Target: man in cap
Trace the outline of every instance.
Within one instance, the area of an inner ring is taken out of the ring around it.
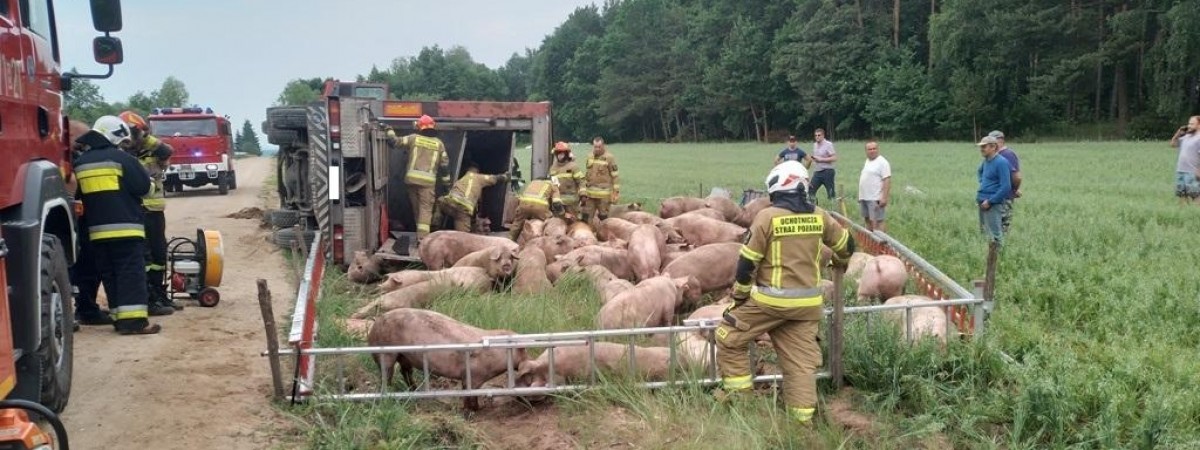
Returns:
[[[1003,232],[1008,233],[1012,217],[1013,206],[1016,198],[1020,197],[1021,193],[1019,191],[1022,179],[1020,168],[1019,156],[1010,148],[1006,145],[1005,136],[1003,132],[999,130],[995,130],[988,134],[996,140],[1000,149],[998,154],[1003,157],[1009,162],[1011,173],[1010,182],[1012,190],[1008,198],[1005,202],[1006,206],[1004,213],[1001,219]]]
[[[1002,244],[1004,233],[1002,223],[1002,218],[1007,207],[1006,202],[1012,192],[1011,183],[1011,166],[1006,158],[999,156],[999,144],[996,138],[989,135],[984,137],[977,145],[980,149],[983,160],[977,171],[979,186],[976,197],[979,213],[979,219],[981,230],[987,234],[990,239],[998,244]]]

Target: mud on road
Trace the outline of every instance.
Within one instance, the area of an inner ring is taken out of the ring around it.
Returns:
[[[273,294],[273,305],[278,326],[285,327],[291,322],[278,319],[290,310],[294,287],[282,254],[266,241],[267,233],[256,218],[227,217],[245,208],[268,207],[262,184],[274,173],[273,158],[249,158],[235,161],[239,188],[222,197],[213,185],[169,195],[166,212],[168,237],[185,236],[195,240],[197,228],[220,230],[224,244],[224,276],[220,287],[221,301],[215,308],[200,307],[192,300],[181,300],[187,307],[171,316],[150,318],[152,322],[162,324],[163,332],[150,336],[118,336],[110,326],[83,327],[75,336],[74,375],[70,402],[63,417],[73,449],[137,448],[172,449],[220,448],[225,449],[259,449],[273,446],[286,422],[269,403],[270,379],[267,361],[258,355],[266,346],[257,294],[256,279],[266,279]]]

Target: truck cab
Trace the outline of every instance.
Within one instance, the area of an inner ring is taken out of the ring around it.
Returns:
[[[183,186],[196,187],[215,185],[221,195],[226,195],[230,189],[236,189],[236,172],[234,168],[233,145],[230,122],[226,117],[215,114],[211,108],[188,107],[184,108],[155,108],[148,117],[151,133],[172,147],[174,151],[169,168],[165,171],[164,188],[167,192],[182,192]]]

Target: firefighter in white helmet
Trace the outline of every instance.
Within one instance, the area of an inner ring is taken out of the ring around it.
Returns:
[[[845,265],[856,244],[849,232],[824,210],[813,205],[807,197],[809,173],[799,161],[786,161],[773,168],[765,181],[772,205],[759,212],[754,219],[740,251],[732,297],[735,302],[723,313],[723,321],[716,331],[718,363],[722,379],[722,398],[752,388],[752,374],[747,353],[748,344],[763,333],[769,333],[778,356],[784,379],[783,396],[791,418],[803,424],[809,423],[815,411],[817,399],[814,372],[821,362],[821,351],[816,339],[820,321],[823,317],[820,257],[822,244],[834,249],[834,264]]]

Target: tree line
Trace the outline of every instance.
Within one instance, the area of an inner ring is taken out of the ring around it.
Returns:
[[[598,134],[614,140],[657,141],[692,141],[738,139],[777,140],[780,136],[820,127],[837,138],[876,136],[899,140],[973,139],[995,127],[1028,138],[1090,127],[1109,138],[1165,138],[1186,116],[1200,113],[1200,0],[769,0],[608,0],[601,5],[578,8],[536,48],[513,54],[504,66],[493,70],[473,60],[465,48],[426,47],[416,56],[396,58],[389,68],[374,67],[358,80],[388,83],[394,97],[408,99],[553,101],[556,139],[583,140]],[[277,103],[291,105],[296,98],[316,99],[322,79],[289,82]]]
[[[133,111],[144,117],[148,116],[154,108],[194,106],[189,104],[189,93],[183,81],[168,75],[159,88],[148,93],[137,91],[125,101],[108,102],[100,91],[99,86],[87,79],[74,79],[71,88],[64,93],[64,113],[71,119],[91,124],[100,117],[106,115],[116,115],[127,110]],[[261,155],[262,151],[259,139],[250,121],[246,120],[240,130],[236,131],[233,145],[235,151],[255,155]]]

